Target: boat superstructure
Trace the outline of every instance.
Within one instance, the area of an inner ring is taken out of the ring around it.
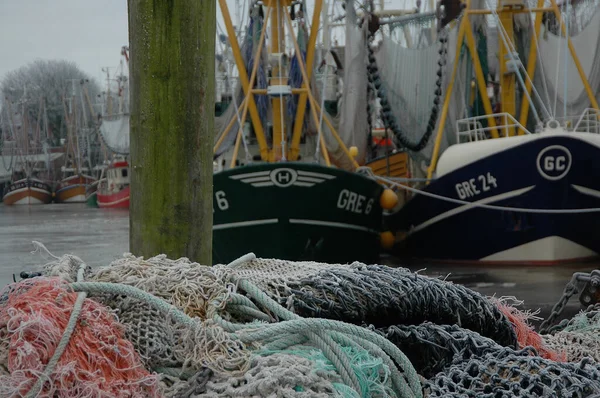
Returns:
[[[215,147],[213,256],[214,262],[227,262],[250,251],[258,256],[297,260],[301,259],[333,262],[358,261],[376,261],[379,256],[382,208],[379,200],[385,188],[372,178],[355,171],[365,162],[369,136],[367,112],[367,77],[364,63],[359,62],[367,53],[365,25],[358,26],[353,4],[347,7],[346,46],[344,77],[343,103],[341,109],[329,112],[324,105],[326,92],[315,77],[317,40],[324,1],[315,1],[311,16],[300,1],[274,0],[252,3],[250,10],[250,19],[240,47],[225,0],[219,2],[240,83],[223,115],[229,118],[218,121]],[[240,150],[245,153],[245,158],[238,159]]]
[[[463,3],[446,0],[445,5],[460,4],[460,15],[438,31],[448,38],[440,53],[447,53],[448,63],[439,89],[441,109],[436,115],[436,135],[424,184],[410,186],[412,197],[403,208],[387,217],[386,225],[396,233],[396,253],[430,259],[453,261],[554,263],[592,258],[600,254],[600,245],[595,239],[600,223],[600,170],[595,165],[600,154],[600,114],[597,101],[600,85],[595,66],[600,58],[600,13],[595,2],[566,2],[559,6],[554,0],[534,2],[503,0],[497,2],[469,0]]]
[[[129,49],[126,45],[121,48],[122,59],[113,79],[117,84],[115,96],[111,95],[111,86],[108,68],[105,69],[107,76],[107,93],[102,115],[99,121],[99,133],[103,144],[111,154],[110,160],[104,162],[98,184],[90,186],[86,194],[86,200],[89,205],[96,205],[101,208],[129,208],[130,194],[130,177],[128,160],[130,137],[129,128],[130,124],[129,101]]]

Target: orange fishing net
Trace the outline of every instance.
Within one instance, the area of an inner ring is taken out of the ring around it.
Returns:
[[[90,299],[85,299],[77,324],[63,355],[45,383],[38,397],[159,397],[158,377],[143,368],[139,357],[130,342],[125,340],[122,329],[108,309]],[[0,397],[25,396],[43,373],[66,328],[78,294],[73,292],[58,278],[34,278],[7,286],[0,295],[3,301],[0,307],[0,355],[8,359],[8,374],[0,375]]]
[[[564,353],[558,353],[550,349],[544,342],[541,336],[533,330],[533,327],[529,324],[528,320],[532,315],[524,312],[508,304],[505,300],[499,299],[491,299],[510,321],[516,333],[520,349],[529,346],[534,347],[537,351],[539,356],[548,359],[560,362],[566,362],[566,357]]]

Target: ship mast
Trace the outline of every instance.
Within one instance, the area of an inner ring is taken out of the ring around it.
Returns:
[[[298,159],[301,132],[307,100],[309,102],[311,115],[319,130],[321,129],[319,115],[322,110],[312,93],[310,87],[310,80],[316,45],[320,14],[323,7],[323,0],[316,0],[314,8],[310,34],[306,54],[306,62],[302,59],[299,45],[293,30],[289,8],[292,4],[293,0],[264,0],[265,16],[256,54],[254,54],[255,61],[249,79],[243,60],[226,0],[218,0],[238,71],[240,81],[245,97],[242,103],[241,124],[237,136],[231,166],[235,164],[242,133],[242,128],[248,111],[250,116],[260,149],[261,160],[271,162]],[[271,65],[271,74],[268,89],[255,89],[254,84],[260,59],[260,54],[269,20],[270,20],[270,44],[268,52],[268,59]],[[302,84],[300,88],[293,88],[288,84],[287,67],[287,56],[284,48],[286,27],[291,38],[298,61],[298,65],[302,76]],[[254,99],[254,95],[266,95],[270,96],[273,133],[272,147],[269,147]],[[294,124],[291,142],[288,149],[287,135],[285,130],[286,100],[290,95],[299,95],[299,100],[294,120]],[[354,167],[359,167],[327,116],[323,115],[323,121]],[[330,162],[323,136],[319,131],[323,156],[328,166]],[[216,151],[234,123],[230,123],[215,146]]]
[[[282,6],[289,6],[292,0],[271,0],[266,2],[266,5],[274,9],[274,16],[271,20],[271,38],[269,60],[271,64],[271,75],[268,92],[271,99],[273,120],[272,125],[273,148],[275,161],[285,160],[285,148],[286,144],[285,131],[285,117],[286,99],[287,95],[291,94],[291,88],[288,84],[284,75],[287,65],[287,57],[284,48],[284,38],[285,40],[284,27],[281,25],[283,13]],[[281,140],[280,145],[276,144],[279,139]]]

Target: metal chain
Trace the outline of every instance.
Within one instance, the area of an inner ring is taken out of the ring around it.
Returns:
[[[368,133],[367,142],[367,146],[369,154],[369,159],[375,158],[375,149],[373,143],[372,134],[373,130],[372,129],[373,123],[372,116],[373,108],[371,105],[371,101],[373,98],[376,91],[373,80],[372,75],[368,72],[367,96],[366,109],[367,113]],[[369,58],[370,60],[373,53],[372,47],[371,46],[374,39],[374,35],[368,33],[367,43],[367,47]]]
[[[561,314],[569,300],[572,296],[578,293],[578,289],[575,283],[575,277],[569,281],[565,287],[563,294],[559,301],[555,304],[550,315],[540,326],[540,334],[545,334],[549,333],[551,327],[555,322],[557,317]]]
[[[369,80],[375,88],[381,104],[381,114],[385,127],[390,129],[394,134],[396,138],[403,147],[413,151],[420,151],[426,146],[430,139],[437,123],[437,118],[439,110],[442,92],[442,85],[443,71],[447,63],[448,43],[448,29],[443,29],[439,35],[440,46],[439,55],[435,95],[427,127],[425,133],[417,143],[411,142],[399,126],[395,117],[391,112],[391,108],[386,93],[385,88],[382,88],[382,81],[372,47],[368,46],[369,53],[368,58],[369,64],[367,69]]]

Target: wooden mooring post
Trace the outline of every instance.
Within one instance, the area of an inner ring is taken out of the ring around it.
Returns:
[[[172,258],[186,257],[203,264],[211,264],[212,240],[212,187],[213,175],[212,160],[215,82],[214,73],[216,11],[215,0],[128,0],[129,23],[131,98],[130,149],[131,183],[130,220],[130,249],[133,254],[148,257],[163,253]]]

